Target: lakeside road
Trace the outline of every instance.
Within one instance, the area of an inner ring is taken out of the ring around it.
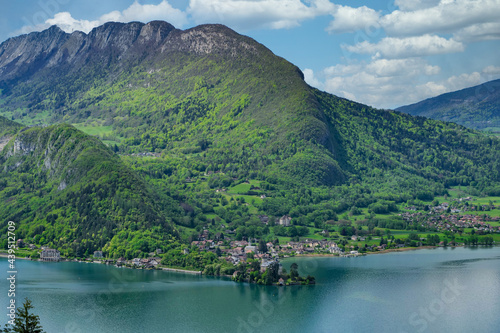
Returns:
[[[165,271],[170,271],[175,272],[186,273],[198,275],[202,275],[202,271],[193,271],[181,269],[177,269],[173,268],[162,267],[161,269]]]

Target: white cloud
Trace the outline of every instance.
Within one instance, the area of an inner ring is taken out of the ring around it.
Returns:
[[[500,67],[494,66],[488,66],[483,69],[482,73],[486,75],[500,75]]]
[[[379,59],[372,62],[366,66],[366,71],[374,74],[380,77],[395,77],[404,76],[406,77],[420,75],[437,75],[440,71],[440,67],[430,65],[421,59],[417,58],[410,59],[395,59],[391,60],[383,59]]]
[[[478,24],[473,25],[460,30],[454,33],[454,38],[461,41],[471,42],[475,41],[486,40],[496,40],[500,39],[500,21],[498,22],[493,22]]]
[[[314,18],[319,15],[325,15],[333,9],[334,5],[327,0],[321,0],[311,1],[309,6],[298,0],[214,0],[210,1],[202,0],[191,0],[187,10],[196,23],[222,23],[237,29],[244,30],[267,28],[274,29],[290,28],[299,26],[302,21]]]
[[[115,21],[124,22],[136,21],[147,22],[154,20],[163,20],[168,22],[177,27],[181,27],[188,23],[187,16],[184,12],[171,6],[167,1],[163,0],[162,2],[156,5],[141,5],[136,1],[129,7],[122,12],[120,17]]]
[[[440,0],[395,0],[394,4],[404,11],[412,11],[420,9],[428,8],[433,7],[439,4]]]
[[[435,6],[427,8],[419,9],[421,7],[408,5],[409,1],[399,1],[405,10],[396,10],[389,14],[381,18],[380,23],[388,35],[393,36],[413,36],[432,33],[450,33],[477,24],[481,24],[491,22],[498,22],[500,15],[500,0],[443,0]]]
[[[349,75],[351,75],[362,70],[362,65],[358,64],[351,64],[347,65],[337,64],[339,65],[332,66],[325,69],[324,70],[324,74],[328,76]]]
[[[378,12],[365,6],[356,8],[345,6],[336,6],[335,10],[331,13],[334,18],[330,23],[326,30],[330,32],[337,33],[353,32],[371,27],[378,27],[380,26],[378,22],[380,15]]]
[[[114,11],[103,15],[98,19],[93,21],[83,20],[77,20],[72,17],[70,13],[66,12],[62,12],[55,14],[53,18],[48,19],[44,24],[33,26],[25,26],[20,30],[15,32],[15,34],[25,33],[44,30],[52,25],[56,25],[66,32],[82,31],[87,33],[94,28],[110,21],[119,22],[128,22],[135,21],[148,22],[154,20],[164,20],[172,24],[177,27],[181,27],[188,23],[187,15],[182,11],[173,7],[165,0],[156,5],[141,5],[136,1],[126,9],[122,11]]]
[[[438,89],[430,85],[425,89],[415,90],[415,84],[422,75],[436,75],[440,73],[440,68],[429,64],[421,58],[412,58],[408,59],[378,59],[367,63],[361,62],[344,65],[331,66],[316,74],[310,71],[306,77],[308,83],[318,88],[342,97],[378,107],[389,108],[404,104],[408,99],[417,100],[422,96],[427,96]]]
[[[477,72],[473,72],[469,74],[465,73],[457,76],[452,76],[447,79],[442,84],[446,87],[448,91],[454,91],[477,85],[481,83],[481,73]]]
[[[322,83],[315,77],[314,72],[312,69],[307,69],[307,68],[302,71],[304,75],[304,80],[310,85],[317,88],[322,88]]]
[[[352,53],[369,54],[373,54],[375,59],[381,57],[390,59],[401,58],[415,57],[460,52],[464,52],[464,46],[463,44],[452,39],[446,39],[438,36],[430,35],[424,35],[422,36],[402,38],[386,37],[375,44],[366,41],[353,45],[342,45],[342,47]]]
[[[77,20],[73,18],[69,12],[62,12],[55,14],[54,18],[46,20],[46,26],[58,25],[62,30],[67,32],[80,31],[88,32],[95,27],[99,25],[99,21]]]
[[[430,65],[422,58],[413,58],[409,59],[378,59],[368,63],[360,63],[345,65],[338,65],[326,68],[322,71],[316,74],[311,71],[307,83],[341,97],[347,98],[362,103],[380,108],[392,108],[413,103],[445,93],[454,91],[477,85],[500,77],[500,67],[492,66],[485,67],[482,71],[475,71],[443,78],[437,76],[442,73],[440,67]]]

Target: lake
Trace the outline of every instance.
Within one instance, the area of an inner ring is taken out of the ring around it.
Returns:
[[[227,279],[161,271],[134,270],[103,265],[70,262],[46,263],[17,260],[17,288],[16,300],[19,305],[26,296],[31,299],[47,333],[78,332],[333,332],[500,332],[500,247],[484,248],[440,248],[348,258],[324,257],[287,259],[282,262],[287,269],[292,262],[298,262],[300,274],[316,276],[317,285],[307,286],[271,287],[236,283]],[[0,302],[5,310],[8,304],[7,283],[2,282]],[[2,258],[3,275],[7,276],[7,260]],[[2,326],[7,321],[4,312]]]

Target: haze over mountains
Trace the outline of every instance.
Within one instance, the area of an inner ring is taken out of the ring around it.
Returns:
[[[243,226],[264,234],[253,222],[258,214],[302,216],[304,225],[312,225],[357,206],[364,207],[377,203],[384,205],[442,194],[452,185],[472,186],[479,191],[491,191],[500,181],[500,142],[458,125],[385,110],[379,110],[316,90],[305,83],[302,72],[295,66],[252,39],[241,35],[222,25],[205,25],[182,31],[165,22],[106,23],[87,34],[79,32],[68,34],[56,27],[7,40],[0,45],[0,115],[7,117],[0,123],[3,140],[9,142],[0,153],[0,199],[5,203],[0,209],[0,219],[22,221],[20,232],[28,237],[43,235],[44,241],[75,254],[105,248],[114,256],[124,256],[127,246],[133,251],[146,252],[178,238],[177,228],[186,233],[205,227],[211,219],[221,218],[232,223],[227,227]],[[251,208],[230,215],[235,203],[227,204],[215,190],[248,181],[259,181],[269,198],[263,201],[256,197]],[[8,120],[31,124],[53,125],[45,128],[22,129]],[[67,124],[75,124],[88,133],[95,131],[111,148]]]
[[[488,130],[496,132],[500,132],[500,80],[493,80],[480,85],[444,94],[413,104],[397,108],[396,110],[402,112],[417,116],[423,116],[434,119],[453,122],[460,124],[473,129]]]

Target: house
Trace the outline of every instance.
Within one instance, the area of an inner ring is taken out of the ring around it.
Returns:
[[[342,253],[341,247],[340,249],[337,245],[337,244],[334,243],[330,245],[329,250],[330,253],[335,253],[339,254]]]
[[[246,246],[245,249],[245,253],[247,253],[247,254],[252,252],[255,253],[256,253],[256,247],[254,246]]]
[[[155,267],[159,265],[160,265],[161,261],[161,258],[156,257],[149,259],[149,264]]]
[[[94,251],[93,257],[96,258],[103,258],[103,252],[101,251]]]
[[[57,250],[48,248],[44,248],[46,249],[43,249],[40,255],[40,259],[43,261],[59,261],[60,259],[60,252]]]
[[[269,217],[265,215],[259,215],[258,217],[262,223],[267,224],[268,224],[269,220]]]
[[[291,224],[291,220],[292,220],[290,216],[286,215],[285,215],[283,216],[282,216],[279,220],[278,224],[284,226],[290,226]]]
[[[266,271],[269,266],[270,265],[275,262],[275,260],[263,259],[262,258],[261,264],[261,268],[260,270],[262,273]]]
[[[17,247],[20,248],[24,247],[24,243],[23,239],[18,239],[16,243]]]
[[[126,259],[122,257],[118,258],[120,259],[117,259],[116,263],[116,267],[120,267],[126,264]]]

